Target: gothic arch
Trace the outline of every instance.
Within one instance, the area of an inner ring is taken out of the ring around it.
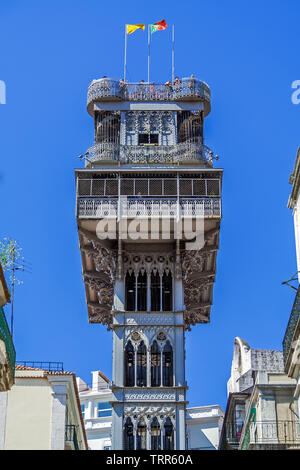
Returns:
[[[162,372],[163,380],[163,386],[173,386],[174,381],[173,377],[174,361],[174,354],[172,346],[169,340],[168,339],[163,347],[162,356],[163,361],[162,359],[163,374]]]
[[[134,346],[133,346],[131,341],[129,340],[126,345],[124,351],[124,385],[127,386],[134,386],[135,384],[135,351]]]
[[[130,417],[127,417],[124,424],[123,428],[124,450],[134,450],[134,427]]]
[[[153,417],[150,423],[151,447],[151,450],[161,450],[161,426],[156,416],[154,417]]]
[[[163,429],[163,450],[174,450],[174,425],[170,417],[168,417],[164,420]]]

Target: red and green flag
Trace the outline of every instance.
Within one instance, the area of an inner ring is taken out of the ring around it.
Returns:
[[[158,31],[165,30],[167,28],[167,24],[165,20],[164,19],[162,20],[157,22],[148,26],[150,26],[150,30],[151,34]]]

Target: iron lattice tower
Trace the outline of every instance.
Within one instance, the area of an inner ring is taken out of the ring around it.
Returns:
[[[222,170],[213,168],[213,152],[203,144],[203,121],[210,111],[210,89],[205,83],[193,78],[184,79],[173,85],[124,83],[120,81],[106,78],[92,81],[88,89],[88,112],[94,118],[95,142],[86,153],[85,168],[76,170],[76,212],[89,322],[106,324],[113,333],[113,416],[112,449],[186,449],[185,416],[186,399],[185,362],[185,331],[195,324],[209,322],[215,274],[221,215],[221,188]],[[189,237],[197,230],[199,219],[203,236],[202,243],[191,248]],[[188,229],[178,236],[178,227]]]

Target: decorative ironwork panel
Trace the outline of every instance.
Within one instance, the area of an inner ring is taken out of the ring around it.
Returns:
[[[88,89],[87,104],[104,99],[112,99],[134,101],[168,101],[186,99],[198,99],[210,102],[210,90],[207,84],[197,79],[190,79],[192,78],[183,79],[176,85],[171,85],[148,83],[124,83],[120,81],[107,78],[103,78],[98,80],[93,80]]]
[[[91,195],[96,196],[104,196],[105,194],[105,180],[103,179],[93,179],[92,182],[92,188]]]
[[[182,195],[191,195],[193,194],[192,187],[192,180],[188,179],[180,179],[179,186],[179,194]]]

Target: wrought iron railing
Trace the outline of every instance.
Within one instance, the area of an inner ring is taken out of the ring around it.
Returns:
[[[78,441],[77,436],[76,426],[74,425],[66,425],[65,428],[65,441],[68,442],[73,442],[74,448],[74,450],[80,450]]]
[[[244,442],[242,449],[247,450],[251,445],[260,444],[260,445],[267,444],[282,445],[287,444],[300,446],[300,422],[297,420],[294,421],[290,420],[279,420],[277,421],[254,421],[249,424],[249,435],[246,446]]]
[[[50,361],[52,362],[46,361],[16,361],[16,364],[26,367],[33,368],[41,369],[47,371],[59,371],[63,372],[64,370],[63,362],[56,362]]]
[[[227,422],[222,425],[224,426],[222,434],[222,449],[224,450],[228,448],[234,448],[232,449],[238,448],[241,436],[243,426],[243,422],[238,423],[236,422]]]
[[[177,84],[172,85],[140,82],[141,83],[124,83],[121,79],[120,81],[108,78],[101,78],[103,79],[93,80],[89,86],[87,100],[88,108],[94,101],[109,100],[148,101],[161,101],[184,100],[196,100],[210,102],[210,88],[205,82],[192,78],[184,78]]]
[[[171,218],[212,216],[217,217],[221,217],[221,202],[220,198],[180,198],[179,202],[175,199],[158,198],[152,199],[136,199],[127,198],[126,200],[120,199],[81,198],[78,199],[77,214],[78,218],[123,218],[146,217],[162,217]]]
[[[176,164],[180,163],[197,162],[205,163],[209,167],[213,167],[213,153],[206,145],[195,143],[180,143],[176,145],[149,146],[131,145],[121,145],[110,143],[96,143],[88,149],[86,153],[85,166],[88,167],[98,162],[115,161],[119,161],[124,164],[158,164],[171,163]]]
[[[12,338],[9,329],[6,319],[4,311],[2,307],[0,307],[0,338],[4,341],[10,365],[12,372],[12,374],[14,374],[15,366],[15,357],[16,355],[14,346]]]
[[[300,287],[299,285],[296,295],[290,316],[283,341],[283,354],[285,366],[287,366],[288,359],[290,355],[291,350],[293,341],[298,338],[294,337],[299,321],[300,313]]]

